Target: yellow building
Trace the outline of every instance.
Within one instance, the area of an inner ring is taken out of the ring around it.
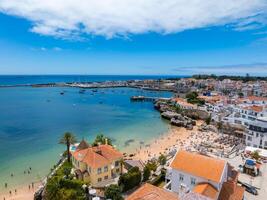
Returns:
[[[109,145],[100,145],[95,147],[91,147],[83,140],[78,147],[76,151],[72,152],[72,163],[76,170],[75,171],[77,178],[81,179],[85,181],[90,181],[92,186],[99,187],[105,186],[107,184],[111,183],[114,178],[118,177],[122,172],[121,160],[123,159],[123,155],[116,149]]]

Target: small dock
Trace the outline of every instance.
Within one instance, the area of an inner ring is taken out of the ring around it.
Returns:
[[[131,101],[145,101],[152,102],[158,100],[168,100],[171,98],[165,98],[157,97],[153,97],[139,96],[133,96],[129,99],[131,99]]]

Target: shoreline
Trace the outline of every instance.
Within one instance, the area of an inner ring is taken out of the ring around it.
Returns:
[[[142,146],[134,152],[135,156],[128,158],[131,159],[135,159],[143,161],[144,163],[151,159],[156,158],[161,154],[165,155],[170,153],[174,148],[178,150],[181,148],[185,148],[188,146],[185,144],[191,144],[189,138],[192,133],[198,131],[198,129],[204,122],[198,119],[197,124],[197,125],[193,127],[193,130],[187,130],[186,128],[182,127],[177,127],[173,125],[170,124],[167,132],[160,136],[152,140],[146,145]]]
[[[168,149],[169,149],[174,146],[177,142],[178,141],[186,141],[191,131],[193,131],[199,127],[195,126],[193,130],[187,130],[184,128],[180,127],[176,127],[172,125],[169,125],[167,132],[165,132],[161,135],[155,137],[143,145],[142,144],[141,150],[139,149],[133,149],[132,152],[136,155],[130,158],[133,159],[139,159],[143,161],[144,162],[148,160],[146,159],[151,159],[146,152],[148,148],[149,150],[150,148],[149,152],[153,150],[157,156],[158,155],[165,152],[167,148]],[[5,200],[26,200],[33,199],[34,195],[34,191],[35,193],[41,184],[41,180],[40,182],[35,182],[34,184],[34,188],[29,189],[29,185],[20,185],[16,187],[17,191],[16,195],[14,191],[15,188],[11,187],[6,189],[3,189],[0,194],[0,200],[4,199],[5,197]],[[10,189],[12,191],[12,195],[9,194]]]
[[[216,136],[216,134],[212,132],[204,132],[198,131],[198,128],[205,122],[201,120],[198,120],[196,126],[193,127],[193,130],[188,130],[183,127],[177,127],[170,124],[167,131],[161,135],[157,136],[146,143],[140,146],[140,148],[132,151],[134,155],[133,157],[126,156],[125,159],[131,159],[140,160],[145,163],[149,160],[154,158],[158,158],[160,154],[168,155],[172,150],[177,149],[177,150],[182,149],[191,151],[195,151],[194,146],[210,139],[214,139]],[[33,199],[34,193],[38,189],[42,182],[37,182],[34,184],[34,188],[29,189],[29,185],[22,185],[17,188],[17,194],[14,193],[14,188],[12,191],[12,195],[9,194],[9,190],[12,188],[5,189],[6,192],[0,193],[0,200],[5,198],[5,200],[26,200]],[[167,163],[168,162],[172,159],[168,159]]]

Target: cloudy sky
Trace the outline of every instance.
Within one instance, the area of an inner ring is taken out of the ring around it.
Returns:
[[[267,0],[132,0],[47,0],[43,1],[37,0],[0,0],[0,74],[146,74],[187,75],[198,73],[208,73],[244,75],[248,72],[252,75],[267,75]]]

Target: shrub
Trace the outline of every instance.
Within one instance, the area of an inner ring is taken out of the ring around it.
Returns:
[[[105,197],[106,199],[119,200],[123,200],[123,196],[122,198],[120,187],[117,185],[113,184],[111,185],[105,189]]]
[[[112,142],[110,138],[106,137],[102,134],[98,134],[95,139],[92,145],[95,146],[97,146],[99,144],[105,144],[107,140],[107,144],[112,145]]]
[[[129,190],[140,184],[141,180],[141,173],[138,167],[133,167],[126,173],[120,176],[119,181],[118,183],[122,190],[124,192]]]
[[[251,153],[251,157],[256,160],[260,159],[260,156],[258,151],[255,151]]]
[[[84,182],[79,180],[72,180],[69,178],[70,170],[72,166],[70,162],[65,162],[56,172],[53,177],[49,178],[45,190],[45,200],[52,200],[50,199],[57,200],[74,200],[72,199],[79,200],[85,200],[86,198],[84,190],[82,188],[82,184],[83,186]],[[64,178],[65,175],[68,178]]]
[[[157,169],[157,165],[156,161],[149,161],[146,166],[151,170],[155,172]]]
[[[158,159],[158,161],[160,164],[161,165],[165,165],[167,161],[167,159],[165,155],[161,154]]]
[[[143,180],[144,182],[148,180],[151,174],[151,171],[148,166],[146,166],[144,167],[143,176]]]

